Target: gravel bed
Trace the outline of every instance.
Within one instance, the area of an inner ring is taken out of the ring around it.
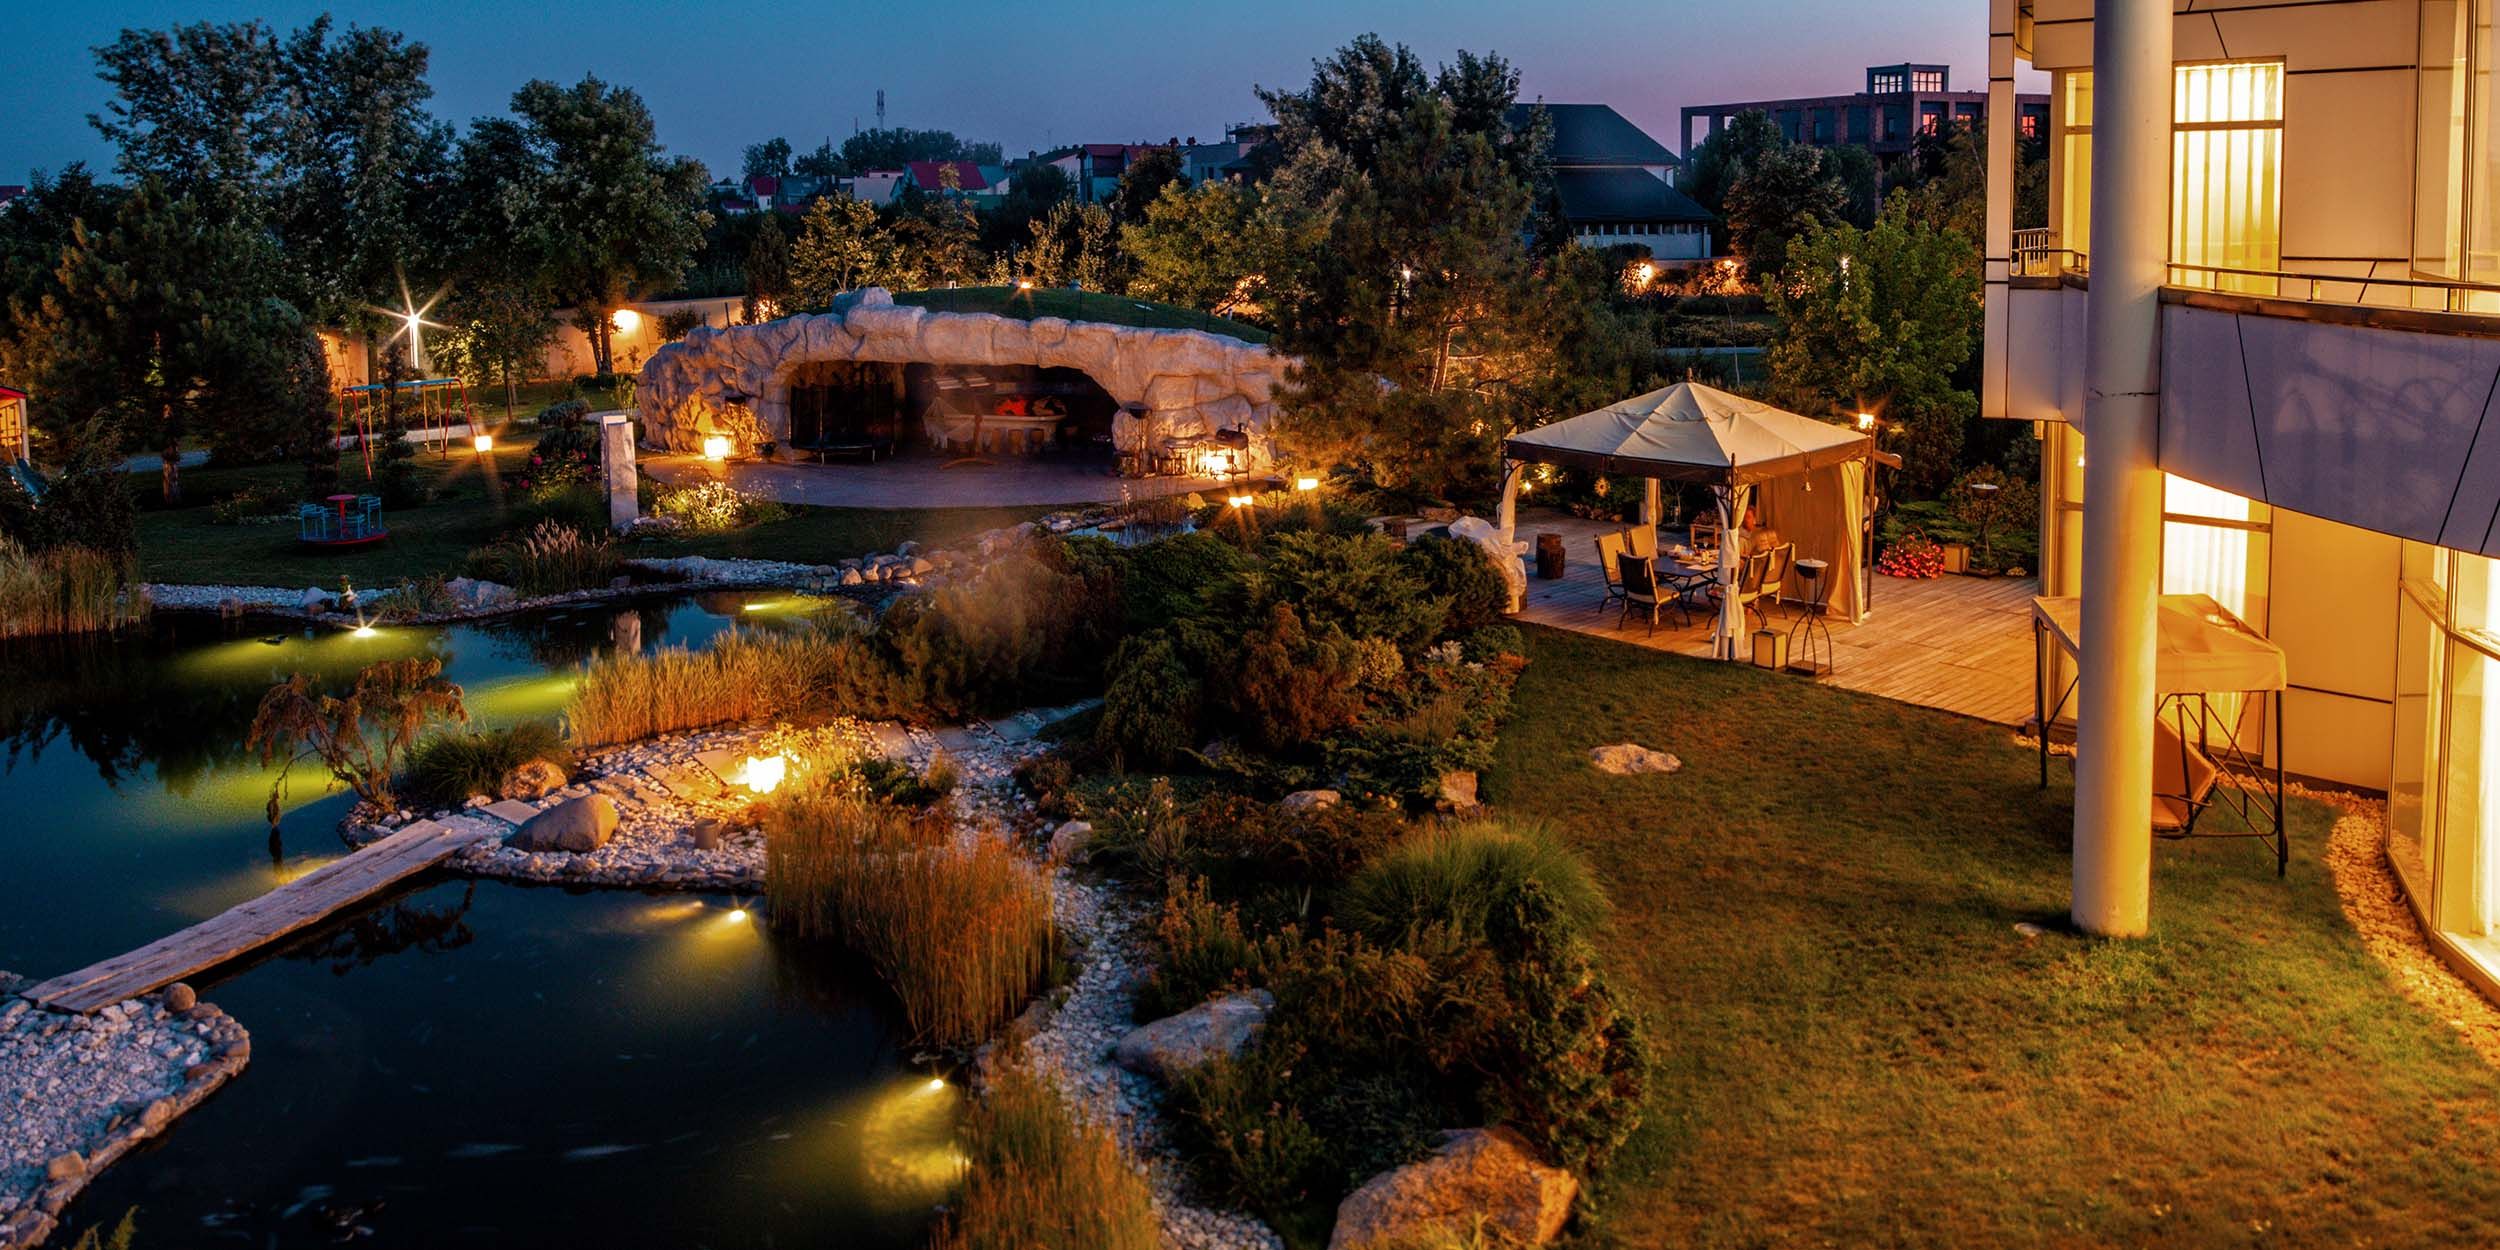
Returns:
[[[27,982],[0,972],[0,1150],[0,1250],[34,1246],[53,1231],[58,1213],[97,1173],[166,1127],[241,1070],[249,1059],[249,1038],[239,1024],[180,985],[86,1015],[43,1009],[15,995]]]

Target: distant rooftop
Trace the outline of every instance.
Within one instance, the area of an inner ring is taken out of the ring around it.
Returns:
[[[1566,168],[1555,171],[1555,188],[1566,220],[1573,223],[1646,222],[1711,222],[1712,214],[1669,184],[1636,168]]]
[[[1553,122],[1552,160],[1557,167],[1603,166],[1676,165],[1681,162],[1674,153],[1606,104],[1541,104]],[[1507,115],[1513,126],[1525,124],[1536,105],[1514,103]]]

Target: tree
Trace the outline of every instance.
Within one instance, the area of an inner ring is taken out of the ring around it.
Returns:
[[[1343,154],[1355,169],[1367,172],[1378,168],[1382,153],[1406,115],[1431,92],[1420,58],[1404,45],[1392,46],[1368,32],[1323,60],[1314,60],[1310,84],[1301,91],[1255,89],[1279,125],[1279,142],[1291,153],[1320,144]]]
[[[1022,244],[1029,236],[1034,222],[1049,212],[1053,205],[1074,195],[1074,186],[1066,173],[1055,165],[1033,162],[1015,170],[1005,193],[992,208],[981,214],[984,247],[995,253],[1005,253]]]
[[[349,785],[362,800],[387,814],[399,810],[390,785],[400,759],[428,726],[443,722],[465,723],[468,718],[459,686],[441,678],[442,662],[434,657],[379,661],[362,669],[344,697],[321,692],[307,674],[298,673],[270,687],[258,706],[246,741],[265,763],[281,765],[267,804],[272,829],[277,825],[288,771],[305,757],[318,760],[334,778]]]
[[[1151,147],[1136,152],[1121,173],[1110,202],[1112,216],[1117,223],[1124,226],[1142,221],[1148,209],[1169,185],[1186,183],[1179,154],[1176,149],[1168,147]]]
[[[1784,133],[1766,111],[1757,109],[1741,112],[1691,151],[1682,171],[1681,189],[1704,208],[1723,217],[1729,192],[1739,175],[1770,151],[1789,144]],[[1729,244],[1724,221],[1715,231],[1714,245],[1723,251]]]
[[[157,447],[162,457],[160,492],[169,504],[181,499],[180,457],[185,437],[204,432],[217,452],[254,459],[270,452],[267,402],[273,391],[271,343],[294,343],[303,329],[293,310],[268,290],[278,265],[265,235],[242,224],[215,222],[197,202],[176,198],[151,180],[133,192],[108,222],[78,223],[56,271],[57,288],[33,313],[22,347],[34,381],[38,421],[54,429],[75,429],[99,417],[123,444]]]
[[[554,294],[571,302],[592,346],[595,373],[614,373],[610,320],[615,309],[637,295],[668,288],[680,280],[701,242],[702,220],[696,202],[708,179],[700,165],[685,158],[663,159],[649,110],[632,90],[608,85],[592,75],[570,88],[535,79],[515,94],[512,104],[523,141],[534,158],[533,228]]]
[[[810,205],[791,253],[789,280],[793,302],[801,308],[826,308],[838,294],[876,283],[890,265],[891,246],[875,207],[853,198],[819,198]]]
[[[827,141],[811,152],[797,156],[791,163],[791,172],[801,175],[821,179],[837,178],[849,172],[845,162]]]
[[[534,282],[515,275],[481,275],[457,288],[441,314],[450,329],[436,340],[433,349],[441,365],[479,384],[499,384],[504,392],[506,420],[514,415],[519,385],[535,372],[558,328],[544,293]]]
[[[396,297],[407,268],[430,274],[441,268],[442,191],[451,144],[449,130],[426,113],[428,50],[387,29],[353,27],[335,38],[326,15],[281,39],[262,22],[187,25],[163,31],[124,30],[115,42],[96,49],[100,75],[116,92],[105,114],[89,117],[98,131],[121,148],[118,167],[134,177],[155,179],[175,197],[196,201],[208,220],[266,228],[277,236],[288,298],[312,317],[370,326],[377,315],[370,305]]]
[[[1559,359],[1540,322],[1548,291],[1524,240],[1533,193],[1485,134],[1457,134],[1451,103],[1429,95],[1408,108],[1378,152],[1378,170],[1353,175],[1339,184],[1320,261],[1306,265],[1295,297],[1276,304],[1281,347],[1302,359],[1289,384],[1281,428],[1290,442],[1322,460],[1353,464],[1381,483],[1436,497],[1483,487],[1491,477],[1499,440],[1530,416],[1520,397]]]
[[[1112,212],[1104,206],[1065,199],[1054,204],[1046,215],[1032,223],[1030,245],[1023,254],[1023,276],[1044,287],[1074,286],[1089,291],[1114,290],[1114,266],[1122,260],[1116,244],[1117,232]]]
[[[197,192],[206,215],[225,222],[260,218],[278,176],[276,157],[290,129],[283,118],[282,57],[277,37],[264,23],[253,21],[222,25],[203,22],[166,30],[124,29],[112,43],[94,49],[99,75],[115,92],[102,114],[90,114],[89,123],[121,149],[116,168],[131,179],[154,179],[169,197],[186,198]]]
[[[999,164],[1002,158],[998,144],[968,144],[949,131],[902,128],[874,128],[853,134],[841,144],[840,159],[853,172],[881,169],[899,169],[914,161],[943,161],[968,160],[978,164]]]
[[[1257,288],[1273,257],[1265,254],[1258,221],[1261,197],[1256,187],[1209,181],[1193,188],[1168,185],[1139,222],[1123,229],[1119,240],[1137,268],[1129,287],[1133,293],[1229,316],[1257,298]]]
[[[1905,193],[1895,192],[1873,228],[1862,231],[1844,224],[1810,228],[1795,244],[1781,281],[1765,290],[1781,328],[1768,360],[1776,400],[1800,412],[1837,414],[1874,409],[1895,430],[1894,449],[1904,452],[1906,486],[1929,494],[1953,479],[1965,424],[1976,411],[1975,396],[1954,386],[1954,374],[1972,354],[1980,330],[1979,267],[1966,241],[1913,219]]]
[[[784,307],[791,292],[791,248],[779,225],[779,213],[769,212],[762,214],[746,253],[744,266],[745,288],[741,310],[749,324],[789,311]]]
[[[1861,229],[1872,227],[1881,210],[1884,196],[1881,171],[1872,153],[1865,147],[1853,144],[1841,144],[1823,150],[1824,168],[1841,189],[1841,220]]]
[[[959,285],[975,281],[984,268],[977,217],[971,205],[957,196],[939,195],[920,197],[893,221],[892,281],[914,289]]]
[[[792,171],[792,148],[787,139],[776,137],[762,143],[748,145],[743,149],[742,175],[749,180],[761,177],[779,178],[788,176]]]
[[[1840,222],[1844,217],[1845,190],[1825,166],[1820,150],[1803,144],[1782,143],[1742,168],[1727,193],[1723,214],[1733,247],[1758,283],[1784,270],[1791,242],[1815,226]]]

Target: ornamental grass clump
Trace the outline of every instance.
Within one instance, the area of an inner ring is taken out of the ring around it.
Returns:
[[[766,895],[774,925],[798,936],[835,938],[857,953],[898,996],[914,1035],[938,1045],[971,1045],[991,1035],[1020,1009],[1047,973],[1054,950],[1052,901],[1046,879],[1036,866],[994,837],[958,838],[948,808],[905,809],[870,798],[849,778],[823,773],[776,795],[759,809],[766,840]]]
[[[620,560],[612,542],[603,534],[592,534],[551,517],[540,521],[525,537],[501,541],[478,554],[475,563],[526,596],[558,594],[610,584],[617,572]]]
[[[1150,1250],[1160,1242],[1148,1184],[1126,1158],[1113,1132],[1105,1124],[1077,1115],[1053,1087],[1019,1058],[992,1067],[983,1096],[970,1117],[963,1145],[968,1161],[963,1190],[933,1239],[934,1250]]]
[[[831,615],[807,628],[785,632],[736,631],[722,636],[707,648],[668,647],[649,653],[610,654],[589,660],[565,715],[571,738],[584,749],[638,741],[660,735],[722,725],[800,718],[832,708],[866,715],[889,710],[881,668],[849,618]]]
[[[1402,844],[1355,871],[1335,900],[1339,924],[1385,946],[1402,944],[1423,927],[1442,926],[1468,940],[1483,940],[1496,919],[1509,913],[1531,881],[1550,899],[1568,934],[1583,936],[1604,920],[1609,902],[1584,862],[1541,824],[1485,820],[1417,831]]]
[[[713,533],[729,531],[790,516],[787,506],[739,490],[724,481],[709,481],[686,487],[662,489],[653,503],[654,515],[672,520],[688,532]]]
[[[33,553],[8,538],[0,538],[0,638],[113,630],[143,618],[149,605],[125,558],[70,544]]]
[[[421,739],[410,753],[405,786],[413,796],[444,806],[456,805],[475,794],[495,795],[515,769],[538,760],[569,770],[573,753],[555,724],[544,721],[530,721],[503,728],[482,730],[448,730]]]

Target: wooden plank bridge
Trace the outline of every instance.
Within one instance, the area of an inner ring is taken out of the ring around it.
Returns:
[[[340,859],[218,915],[138,949],[28,988],[23,995],[44,1007],[90,1013],[230,961],[319,922],[436,865],[470,843],[476,834],[422,819]]]

